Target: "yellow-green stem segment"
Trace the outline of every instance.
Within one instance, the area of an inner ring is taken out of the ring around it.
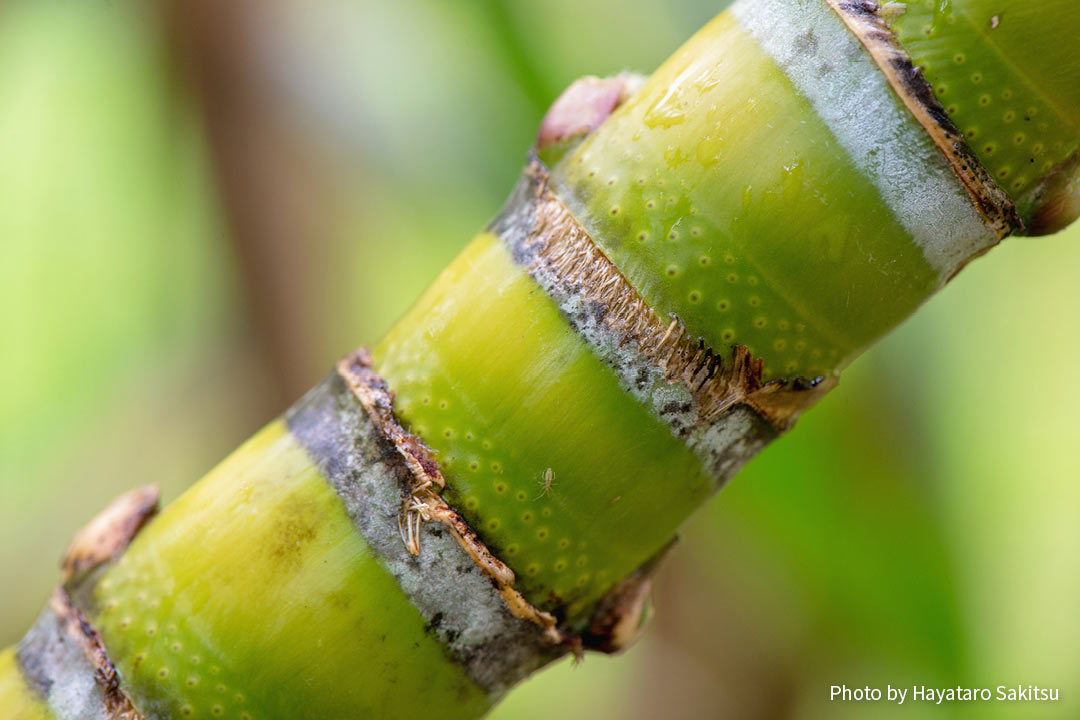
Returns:
[[[35,689],[29,686],[17,662],[15,648],[0,649],[0,706],[3,710],[6,720],[50,720],[54,717],[49,711],[47,706]]]
[[[132,698],[145,716],[159,718],[334,718],[438,713],[442,717],[474,717],[488,706],[487,698],[424,627],[426,622],[357,533],[336,493],[306,450],[280,420],[267,426],[153,521],[95,585],[90,618],[99,629]],[[213,561],[193,563],[193,554]]]
[[[397,394],[397,412],[435,451],[448,484],[444,497],[467,518],[497,556],[514,568],[526,598],[578,625],[599,598],[669,541],[675,528],[712,493],[712,484],[698,458],[653,415],[629,395],[561,314],[557,306],[512,258],[508,249],[492,234],[482,234],[448,267],[420,301],[375,349],[376,367]]]

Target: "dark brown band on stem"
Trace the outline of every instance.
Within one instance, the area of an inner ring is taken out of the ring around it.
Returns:
[[[1023,230],[1024,225],[1010,197],[994,180],[980,162],[935,96],[931,87],[882,17],[878,14],[879,4],[873,0],[827,0],[830,6],[865,47],[895,92],[942,153],[948,164],[970,196],[979,214],[1000,239]]]

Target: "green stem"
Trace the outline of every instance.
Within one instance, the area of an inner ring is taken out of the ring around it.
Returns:
[[[744,0],[703,29],[602,125],[583,136],[563,137],[553,169],[534,160],[489,231],[478,236],[369,356],[359,352],[130,539],[145,518],[122,504],[80,537],[61,590],[13,655],[0,656],[0,693],[27,717],[128,717],[197,718],[478,717],[525,676],[567,652],[620,650],[635,637],[643,619],[651,572],[690,513],[834,384],[839,370],[938,290],[973,257],[1040,216],[1051,192],[1072,192],[1078,136],[1070,122],[1048,122],[1054,164],[1019,188],[1006,183],[987,152],[967,148],[911,63],[922,47],[904,27],[919,15],[914,4],[893,39],[867,4],[814,0]],[[975,59],[979,24],[931,18]],[[993,46],[1030,85],[1041,64],[1023,62],[1005,41]],[[1080,9],[1054,5],[1057,27],[1080,27]],[[965,136],[980,117],[966,104],[954,113]],[[885,48],[907,75],[884,72],[874,48]],[[957,14],[983,6],[954,1]],[[547,127],[577,127],[556,117]]]

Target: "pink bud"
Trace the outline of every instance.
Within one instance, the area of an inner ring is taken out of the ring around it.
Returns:
[[[612,77],[602,78],[587,76],[574,81],[555,101],[547,112],[539,127],[537,138],[537,148],[543,148],[568,139],[586,135],[597,127],[623,102],[644,83],[644,77],[635,74],[623,73]]]

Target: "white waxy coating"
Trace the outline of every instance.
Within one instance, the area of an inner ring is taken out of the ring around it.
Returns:
[[[943,281],[976,254],[997,242],[996,236],[977,211],[972,199],[928,134],[904,106],[868,52],[824,0],[740,0],[732,6],[731,13],[785,73],[796,89],[806,98],[857,167],[875,187]]]
[[[59,720],[108,720],[101,688],[95,678],[95,668],[75,642],[67,633],[59,616],[50,608],[46,608],[18,646],[19,662],[27,678],[42,693],[52,715]]]

